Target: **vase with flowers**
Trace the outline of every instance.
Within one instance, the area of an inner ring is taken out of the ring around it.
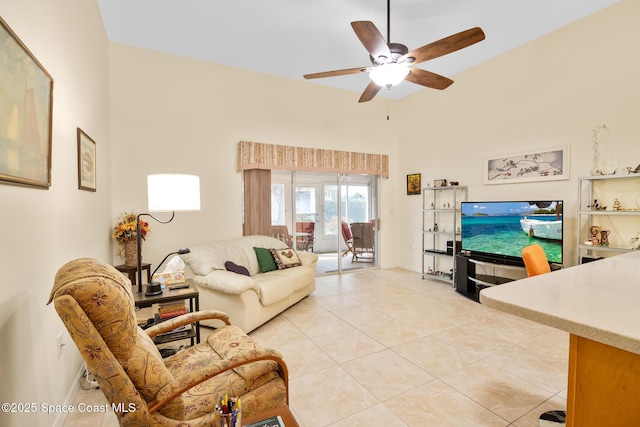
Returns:
[[[137,259],[138,255],[137,250],[137,222],[137,214],[132,212],[127,213],[123,213],[120,217],[117,224],[114,228],[112,236],[118,243],[119,247],[119,254],[125,261],[125,266],[132,267],[137,265]],[[140,235],[142,240],[145,240],[147,235],[150,231],[148,222],[140,220]]]

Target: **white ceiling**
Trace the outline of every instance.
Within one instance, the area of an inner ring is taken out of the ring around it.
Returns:
[[[300,80],[304,74],[370,65],[369,55],[351,28],[351,21],[372,21],[386,38],[387,32],[387,5],[383,0],[97,0],[110,41]],[[391,42],[403,43],[411,50],[461,31],[478,26],[486,33],[486,39],[474,45],[416,66],[454,79],[457,73],[593,13],[621,0],[391,0]],[[308,82],[355,91],[354,103],[369,82],[368,74],[361,74],[312,80]],[[400,99],[419,90],[432,90],[405,81],[389,90],[382,89],[377,96]]]

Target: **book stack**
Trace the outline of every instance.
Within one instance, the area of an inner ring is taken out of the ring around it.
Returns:
[[[160,319],[167,319],[188,313],[188,310],[186,306],[184,301],[175,301],[173,302],[159,304],[158,315]]]

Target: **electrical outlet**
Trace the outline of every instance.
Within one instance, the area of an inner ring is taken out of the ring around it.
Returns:
[[[62,356],[64,347],[65,345],[63,338],[63,334],[61,333],[59,333],[57,337],[57,355],[59,359]]]

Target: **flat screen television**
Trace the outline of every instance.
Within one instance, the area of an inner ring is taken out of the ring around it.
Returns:
[[[461,250],[467,252],[473,257],[491,262],[514,265],[524,265],[521,256],[521,252],[524,247],[534,243],[540,244],[543,248],[549,263],[563,264],[563,237],[562,210],[563,202],[559,200],[539,201],[477,201],[461,202]]]

